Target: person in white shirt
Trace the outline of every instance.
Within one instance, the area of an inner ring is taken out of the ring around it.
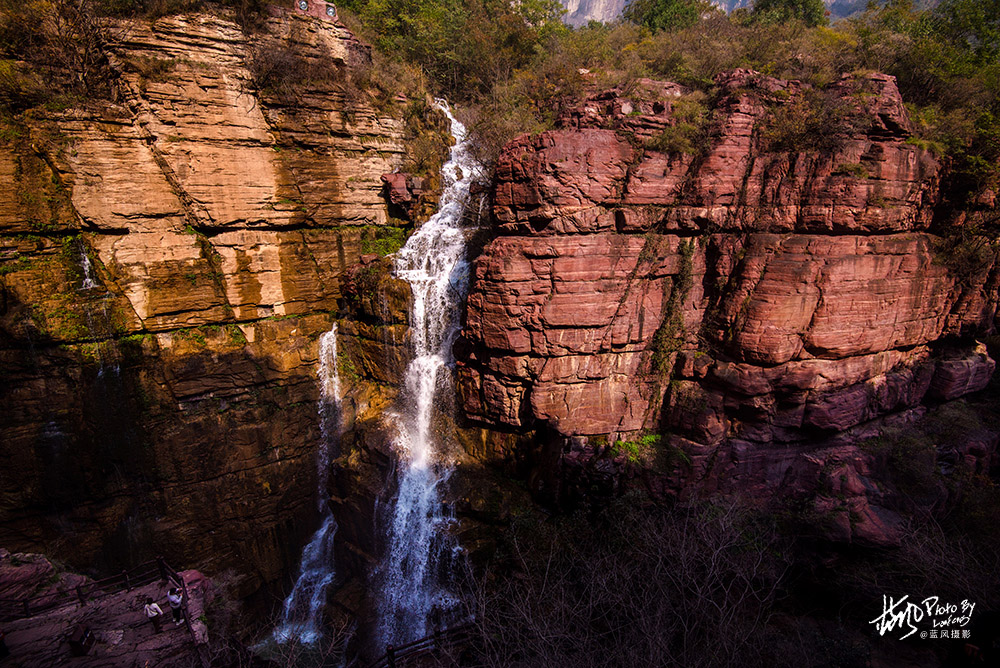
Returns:
[[[158,604],[154,602],[152,598],[147,596],[145,600],[144,613],[153,625],[155,633],[159,633],[162,628],[162,610]]]

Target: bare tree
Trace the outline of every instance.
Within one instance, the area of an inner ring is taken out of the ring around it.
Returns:
[[[10,0],[0,0],[0,31],[4,44],[0,49],[6,56],[30,63],[46,74],[51,83],[89,97],[107,95],[111,90],[111,82],[115,74],[108,57],[111,48],[126,36],[131,26],[130,21],[105,16],[102,11],[103,5],[96,0],[43,0],[31,3],[21,3]]]
[[[558,529],[545,528],[542,535],[531,535],[532,529],[511,531],[508,554],[492,563],[473,583],[477,632],[473,664],[487,668],[541,666],[565,668],[628,666],[742,666],[767,665],[764,635],[778,587],[786,570],[785,548],[772,525],[734,501],[672,509],[639,509],[626,502],[615,505],[594,522],[576,518]]]

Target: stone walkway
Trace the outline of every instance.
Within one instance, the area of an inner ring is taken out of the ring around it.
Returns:
[[[1,667],[48,668],[59,665],[77,668],[117,667],[124,668],[195,668],[201,665],[196,638],[199,644],[207,644],[207,631],[201,617],[212,594],[211,583],[197,571],[186,571],[180,574],[188,588],[193,634],[184,623],[175,626],[166,599],[168,585],[158,582],[128,592],[124,591],[92,600],[85,607],[75,602],[31,617],[2,623],[11,657],[0,662]],[[86,656],[78,657],[72,655],[69,638],[78,624],[89,626],[96,641]],[[165,613],[161,633],[156,633],[142,611],[147,595],[157,601]]]

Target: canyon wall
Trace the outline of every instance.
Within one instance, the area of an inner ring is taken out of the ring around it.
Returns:
[[[389,224],[380,175],[398,169],[406,157],[400,99],[380,111],[363,91],[345,80],[345,72],[370,66],[369,50],[337,22],[281,13],[267,19],[263,32],[251,39],[225,14],[188,14],[132,23],[109,55],[116,73],[113,100],[91,100],[68,109],[38,108],[11,122],[0,143],[0,170],[7,185],[0,193],[0,448],[0,545],[12,550],[41,551],[82,568],[117,569],[159,552],[180,567],[197,567],[213,575],[233,568],[237,593],[245,595],[293,570],[315,514],[315,482],[317,337],[331,327],[342,294],[341,273],[375,246],[378,226]],[[262,89],[252,68],[276,65],[299,72],[290,89]]]
[[[346,435],[331,477],[332,506],[339,522],[338,565],[351,576],[367,573],[376,560],[375,505],[391,465],[391,436],[383,423],[407,361],[409,286],[391,277],[385,254],[404,234],[400,217],[421,217],[434,181],[397,173],[407,158],[407,116],[447,128],[424,111],[404,115],[405,98],[380,103],[346,74],[370,67],[370,52],[337,22],[281,13],[252,40],[225,14],[196,13],[133,23],[109,54],[115,73],[112,99],[35,108],[1,128],[0,173],[13,187],[0,191],[0,438],[0,544],[107,572],[159,555],[214,576],[232,569],[234,594],[246,596],[292,571],[315,518],[318,337],[339,318]],[[835,499],[842,539],[891,543],[895,520],[856,443],[888,422],[915,418],[929,405],[982,389],[995,366],[975,337],[993,332],[1000,275],[991,261],[968,268],[945,237],[966,215],[949,209],[941,187],[948,168],[917,142],[892,78],[880,75],[846,77],[824,92],[830,126],[797,133],[794,122],[813,93],[797,84],[739,70],[722,77],[708,101],[673,83],[642,80],[632,89],[593,93],[550,131],[511,142],[496,167],[491,238],[476,261],[464,333],[457,345],[461,443],[476,462],[463,461],[453,482],[465,545],[490,543],[491,528],[523,494],[505,488],[482,462],[524,464],[533,490],[550,499],[615,483],[623,470],[640,468],[654,495],[740,489],[820,495],[817,508]],[[982,470],[996,444],[988,439],[962,453]],[[709,123],[692,134],[691,104],[706,104]],[[455,432],[445,414],[439,431]]]
[[[882,74],[846,76],[822,93],[742,69],[719,77],[702,146],[685,146],[682,110],[695,99],[680,85],[644,80],[631,90],[596,93],[560,119],[557,129],[509,143],[499,160],[494,195],[495,235],[476,262],[458,373],[462,406],[471,422],[494,434],[546,433],[554,440],[547,467],[563,475],[611,457],[661,463],[660,492],[694,489],[815,489],[823,475],[867,481],[867,459],[852,446],[888,418],[903,420],[920,414],[925,404],[951,399],[986,387],[995,366],[975,337],[993,332],[1000,276],[992,261],[962,273],[942,237],[942,164],[916,141],[893,79]],[[875,486],[851,488],[854,538],[892,540]],[[825,127],[796,135],[794,121],[835,108]],[[524,456],[505,446],[491,453],[502,460]],[[952,212],[948,225],[963,217]]]

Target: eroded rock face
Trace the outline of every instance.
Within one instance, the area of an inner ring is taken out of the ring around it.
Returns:
[[[0,173],[12,187],[0,189],[0,364],[2,371],[0,446],[5,491],[0,499],[0,543],[12,549],[43,551],[82,567],[122,568],[158,552],[180,567],[197,567],[211,574],[235,569],[236,594],[245,595],[292,570],[314,514],[318,336],[330,328],[342,296],[341,275],[362,256],[365,227],[388,221],[380,176],[398,169],[405,155],[402,121],[347,95],[335,76],[296,82],[294,101],[255,91],[247,64],[255,47],[290,52],[302,66],[339,72],[368,57],[365,48],[341,24],[288,14],[268,19],[268,32],[252,44],[234,22],[220,14],[187,14],[135,25],[113,56],[119,77],[117,101],[24,119],[14,139],[0,144]],[[356,326],[343,337],[365,336]]]
[[[768,151],[762,140],[776,111],[807,94],[801,86],[743,70],[720,76],[705,148],[695,155],[646,149],[677,123],[671,111],[685,92],[677,85],[645,81],[629,96],[614,91],[595,95],[561,119],[561,128],[508,144],[498,164],[494,208],[498,232],[476,263],[458,374],[465,415],[493,429],[528,431],[543,425],[564,436],[615,440],[643,430],[672,433],[671,443],[695,461],[694,478],[717,476],[698,464],[719,457],[762,459],[754,474],[776,485],[795,457],[766,455],[777,448],[816,449],[816,444],[862,424],[919,406],[926,399],[950,399],[986,386],[995,364],[972,337],[992,330],[997,306],[996,269],[969,280],[953,275],[934,248],[940,239],[931,232],[942,167],[931,154],[907,142],[911,126],[891,76],[845,77],[825,92],[846,116],[823,149]],[[857,469],[851,455],[840,453],[837,460]]]

